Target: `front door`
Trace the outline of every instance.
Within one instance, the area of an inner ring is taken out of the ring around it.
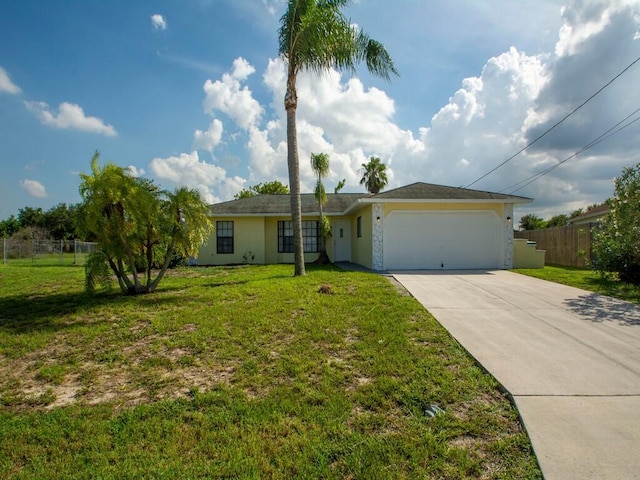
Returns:
[[[334,249],[334,262],[351,262],[351,245],[350,222],[349,220],[335,220],[333,223],[333,229],[332,234]]]

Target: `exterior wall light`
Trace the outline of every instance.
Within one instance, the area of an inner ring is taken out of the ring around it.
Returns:
[[[379,224],[381,220],[381,218],[382,217],[378,216],[376,218],[376,223]]]
[[[506,218],[507,222],[511,223],[512,219],[510,216],[506,216],[508,217]]]

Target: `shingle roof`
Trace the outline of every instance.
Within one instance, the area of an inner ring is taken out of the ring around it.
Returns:
[[[396,200],[459,200],[463,201],[476,200],[502,200],[508,203],[522,203],[531,201],[530,198],[476,190],[418,182],[413,184],[382,192],[375,195],[367,193],[327,193],[327,202],[322,209],[327,215],[343,213],[361,199],[365,199],[369,202]],[[241,215],[290,215],[290,195],[261,195],[214,204],[210,206],[210,214]],[[313,194],[301,194],[301,208],[303,214],[318,214],[318,206]]]
[[[510,195],[485,191],[475,190],[459,187],[455,187],[425,183],[421,182],[417,182],[412,184],[394,189],[382,192],[374,196],[375,199],[390,199],[443,200],[491,200],[520,201],[531,201],[531,198]]]
[[[251,214],[274,215],[282,214],[285,215],[290,215],[291,210],[290,201],[290,195],[285,194],[279,195],[271,195],[267,194],[224,202],[211,205],[209,210],[213,214]],[[343,212],[358,199],[369,196],[369,194],[347,193],[327,193],[327,201],[323,208],[324,213],[329,214]],[[318,213],[318,205],[313,194],[301,194],[301,209],[303,214],[307,213]]]

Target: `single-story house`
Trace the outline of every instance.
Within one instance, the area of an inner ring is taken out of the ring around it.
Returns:
[[[609,213],[610,209],[607,203],[602,204],[597,206],[578,216],[569,219],[567,223],[569,225],[583,225],[587,224],[598,223],[602,221]]]
[[[419,182],[377,194],[361,193],[347,193],[327,194],[327,201],[323,209],[330,222],[332,235],[327,241],[327,252],[332,262],[351,262],[376,271],[396,269],[507,269],[513,267],[513,205],[531,202],[531,198]],[[269,264],[294,262],[290,195],[259,195],[210,205],[210,210],[215,229],[210,239],[201,249],[197,260],[200,265],[222,265],[246,263]],[[313,194],[301,194],[305,261],[312,262],[319,256],[319,209]]]

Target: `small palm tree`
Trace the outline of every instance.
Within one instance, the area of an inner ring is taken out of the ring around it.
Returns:
[[[362,164],[361,172],[363,172],[363,176],[359,183],[366,186],[367,191],[373,194],[377,194],[387,185],[388,181],[386,173],[386,165],[378,157],[372,156],[367,164]]]
[[[317,261],[320,264],[329,263],[329,260],[326,249],[326,239],[330,233],[330,228],[328,220],[324,215],[323,211],[323,207],[327,200],[326,191],[322,179],[330,172],[329,167],[330,163],[328,154],[324,153],[315,154],[311,153],[311,163],[312,169],[317,176],[315,192],[315,197],[319,207],[320,219],[320,225],[319,252],[320,254]]]
[[[284,104],[287,115],[287,134],[289,183],[291,191],[291,210],[292,214],[295,275],[305,275],[302,231],[299,162],[297,143],[296,112],[298,102],[296,84],[298,73],[305,70],[320,74],[334,68],[354,72],[358,63],[364,61],[371,73],[385,79],[397,74],[393,61],[384,46],[353,26],[349,19],[345,17],[341,10],[349,4],[350,0],[289,0],[287,10],[280,20],[279,37],[279,53],[288,65],[287,82]]]

